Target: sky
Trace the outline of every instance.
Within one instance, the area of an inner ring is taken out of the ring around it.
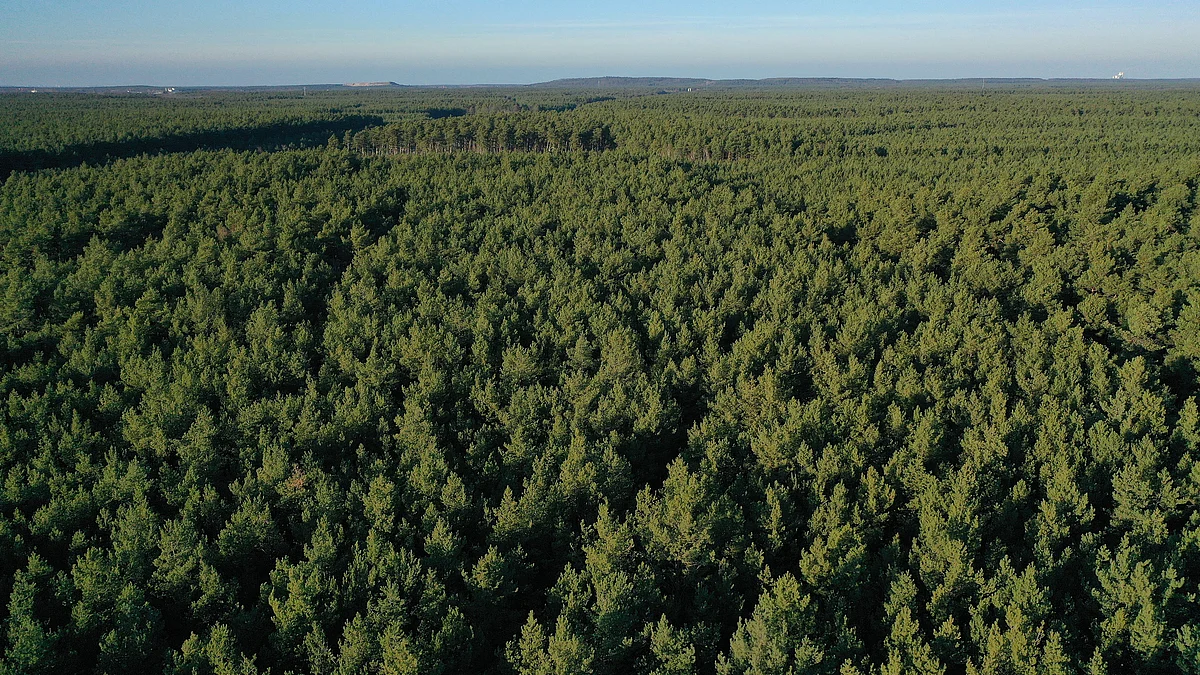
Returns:
[[[949,78],[960,77],[1109,77],[1122,70],[1129,78],[1200,78],[1200,3],[1195,0],[958,2],[927,0],[844,2],[814,1],[612,0],[608,2],[436,0],[345,0],[337,3],[306,0],[0,0],[0,86],[89,86],[145,84],[166,86],[251,85],[392,81],[411,84],[527,83],[558,78],[610,75],[725,78],[822,77]]]

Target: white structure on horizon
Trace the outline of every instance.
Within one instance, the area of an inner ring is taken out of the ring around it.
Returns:
[[[1124,79],[1124,72],[1119,72],[1119,73],[1111,78],[1117,80]]]

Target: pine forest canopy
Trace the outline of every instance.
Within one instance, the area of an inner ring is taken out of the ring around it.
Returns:
[[[0,673],[347,674],[356,673],[1091,674],[1200,672],[1200,87],[784,87],[601,86],[580,81],[545,87],[184,92],[172,95],[0,94]]]

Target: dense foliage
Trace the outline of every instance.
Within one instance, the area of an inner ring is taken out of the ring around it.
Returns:
[[[351,114],[383,118],[301,150],[205,149],[13,172],[0,188],[0,673],[724,673],[1200,673],[1200,210],[1200,91],[975,92],[892,89],[567,97],[550,111],[469,92],[326,94],[312,102],[212,95],[235,111],[209,124],[211,132]],[[98,112],[50,139],[159,138],[154,99],[95,100]],[[8,128],[33,128],[59,104],[78,113],[85,99],[2,101]],[[4,146],[56,155],[78,139]]]

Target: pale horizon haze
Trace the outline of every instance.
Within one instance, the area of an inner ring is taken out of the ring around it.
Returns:
[[[813,2],[638,2],[578,3],[537,0],[497,3],[463,0],[434,3],[363,1],[336,4],[269,0],[160,3],[131,0],[7,0],[0,8],[0,86],[90,86],[121,85],[228,86],[385,81],[416,84],[524,83],[560,78],[609,75],[727,78],[805,77],[957,78],[962,77],[1109,77],[1122,70],[1131,79],[1200,77],[1200,3],[1169,1],[1139,3],[1050,1],[1038,3],[860,2],[851,7]]]

